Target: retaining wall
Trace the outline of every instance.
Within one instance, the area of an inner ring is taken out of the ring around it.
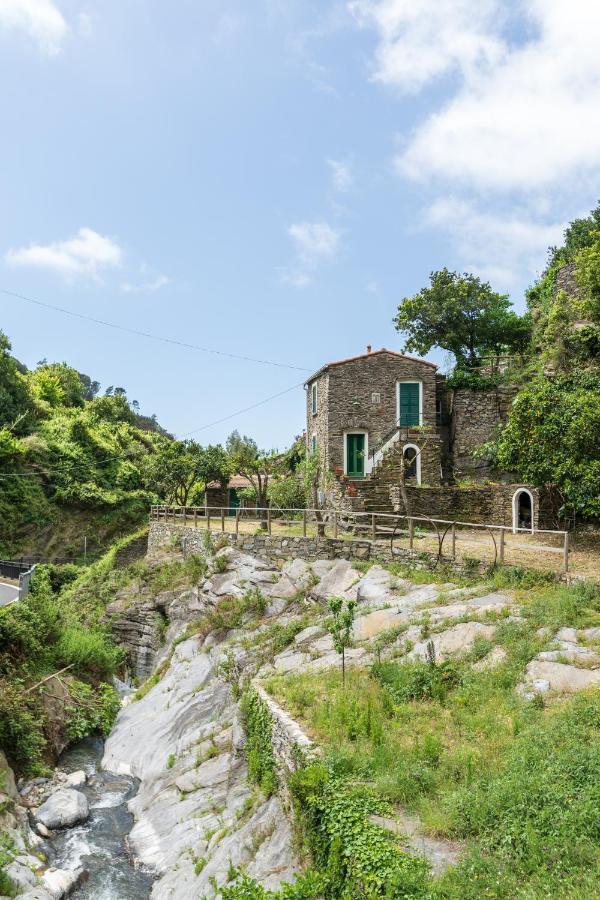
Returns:
[[[311,561],[321,559],[342,559],[363,561],[376,560],[385,562],[400,561],[406,562],[419,569],[431,569],[438,560],[436,553],[399,548],[395,548],[392,554],[389,540],[382,541],[363,539],[348,540],[328,538],[271,536],[265,533],[252,535],[210,531],[214,540],[222,540],[239,549],[267,560],[281,567],[289,559],[300,558]],[[204,537],[206,533],[205,528],[196,530],[186,526],[153,521],[150,526],[147,550],[151,551],[170,542],[173,536],[180,536],[184,551],[191,553],[205,553]],[[490,564],[482,561],[478,564],[443,557],[442,562],[457,574],[485,572]]]

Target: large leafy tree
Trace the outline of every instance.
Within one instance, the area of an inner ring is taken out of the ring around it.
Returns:
[[[512,406],[508,423],[501,433],[497,441],[485,448],[500,469],[514,472],[521,481],[541,487],[555,487],[561,494],[565,511],[573,510],[581,516],[592,517],[600,516],[600,378],[592,369],[555,378],[538,377],[520,391]]]
[[[242,436],[235,430],[230,435],[226,443],[226,449],[229,456],[232,472],[245,476],[251,483],[258,507],[263,508],[267,506],[270,481],[285,470],[285,463],[281,455],[272,450],[270,451],[260,450],[256,442],[248,436]]]
[[[494,292],[488,283],[471,274],[460,274],[444,269],[431,273],[429,286],[423,288],[416,294],[401,301],[394,322],[397,330],[406,333],[405,349],[425,354],[434,346],[453,352],[458,363],[472,367],[476,365],[481,355],[491,352],[498,354],[523,348],[527,343],[530,331],[528,317],[521,317],[511,310],[508,296]]]
[[[7,336],[0,330],[0,426],[7,425],[18,433],[22,433],[31,428],[33,424],[33,414],[34,410],[27,379],[24,374],[24,369],[11,354],[11,345]]]
[[[204,447],[193,440],[181,441],[172,441],[164,440],[158,452],[149,457],[147,475],[147,480],[150,487],[165,498],[182,506],[187,505],[191,498],[212,481],[218,481],[224,485],[228,482],[230,471],[230,464],[226,453],[220,445]]]

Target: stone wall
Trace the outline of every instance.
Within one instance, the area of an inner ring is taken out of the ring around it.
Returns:
[[[520,489],[527,489],[533,497],[533,523],[535,528],[553,528],[554,524],[551,518],[550,505],[546,502],[540,502],[540,492],[531,486],[518,484],[502,485],[491,484],[478,486],[460,487],[440,487],[436,488],[407,486],[407,491],[414,515],[428,516],[432,518],[470,523],[501,525],[512,527],[513,509],[513,497]],[[390,497],[394,511],[405,513],[399,487],[391,487]]]
[[[272,728],[271,742],[276,762],[277,777],[282,798],[291,806],[288,787],[288,778],[299,768],[319,758],[321,754],[319,749],[305,733],[297,722],[277,704],[255,678],[251,686],[267,709],[271,718]]]
[[[143,558],[146,555],[148,547],[148,533],[147,531],[138,537],[130,541],[116,552],[114,563],[115,568],[124,568],[133,562]]]
[[[579,289],[576,278],[576,264],[573,262],[565,265],[557,272],[556,277],[555,292],[563,291],[568,295],[575,298],[579,298]]]
[[[409,563],[416,568],[426,570],[432,568],[437,562],[437,554],[403,548],[395,548],[392,555],[389,539],[372,541],[367,539],[342,539],[307,537],[287,537],[264,534],[248,535],[214,531],[212,535],[214,539],[225,539],[229,545],[273,563],[279,567],[291,559],[300,558],[310,561],[321,559],[342,559],[362,561],[374,560],[386,562],[397,561]],[[204,553],[204,529],[195,530],[185,526],[160,523],[152,523],[150,527],[149,552],[169,543],[174,535],[179,535],[186,553]],[[473,573],[472,566],[445,557],[442,562],[458,574],[466,572]],[[485,571],[487,564],[481,562],[481,573]]]
[[[466,474],[478,474],[482,476],[489,474],[489,467],[485,462],[473,459],[472,452],[494,437],[498,427],[506,422],[512,402],[517,392],[517,387],[507,385],[488,390],[457,389],[451,392],[451,415],[450,448],[454,477],[459,478]]]
[[[306,434],[307,448],[311,451],[313,434],[317,437],[317,451],[319,455],[322,471],[329,471],[329,445],[328,441],[329,419],[329,374],[325,372],[309,383],[306,395]],[[312,386],[315,382],[317,386],[317,411],[313,414],[312,407]]]

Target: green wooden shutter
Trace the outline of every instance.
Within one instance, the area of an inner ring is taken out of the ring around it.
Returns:
[[[420,426],[420,383],[400,383],[400,403],[399,401],[400,420],[399,424],[402,426]]]

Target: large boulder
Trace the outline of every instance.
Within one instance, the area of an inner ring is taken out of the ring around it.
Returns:
[[[84,794],[79,791],[69,788],[61,788],[53,793],[37,811],[35,819],[47,828],[52,830],[72,826],[86,820],[89,815],[89,807],[87,799]]]
[[[469,622],[458,624],[449,629],[433,635],[415,645],[408,658],[424,660],[428,658],[428,643],[433,643],[436,661],[442,661],[453,655],[468,652],[477,638],[491,639],[496,631],[496,626],[474,622]]]
[[[519,686],[518,691],[525,695],[540,693],[567,694],[575,693],[600,684],[600,670],[591,670],[552,661],[535,660],[529,663],[525,671],[524,683]]]
[[[347,560],[337,560],[333,566],[321,579],[319,584],[313,589],[312,594],[316,599],[325,600],[332,596],[338,596],[343,595],[347,597],[356,597],[356,585],[361,578],[360,573],[355,570]]]

